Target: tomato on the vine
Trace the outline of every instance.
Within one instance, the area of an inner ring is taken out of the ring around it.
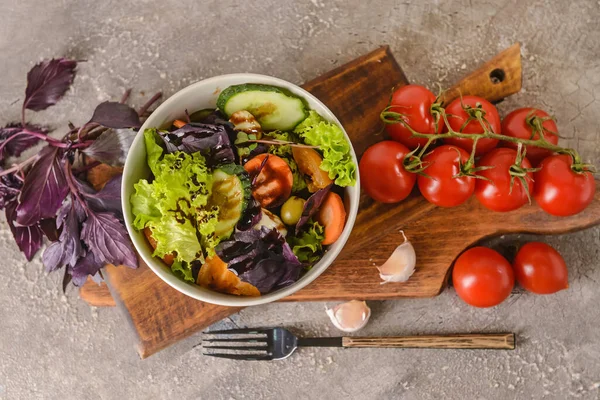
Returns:
[[[555,123],[545,111],[533,108],[520,108],[511,112],[503,119],[501,127],[503,135],[509,136],[515,138],[536,140],[540,139],[540,131],[543,131],[543,138],[548,142],[555,145],[558,143],[557,128]],[[526,155],[532,165],[537,166],[543,159],[552,154],[550,150],[530,145],[525,145]],[[518,144],[510,142],[504,142],[504,146],[516,149]]]
[[[457,176],[462,172],[461,167],[465,165],[469,160],[469,154],[461,148],[448,145],[443,145],[438,147],[423,157],[423,163],[427,166],[423,173],[428,176],[420,175],[417,179],[418,185],[422,194],[429,202],[442,207],[452,207],[457,206],[463,203],[473,194],[475,186],[475,178],[468,176]]]
[[[430,90],[423,86],[417,85],[406,85],[397,90],[393,93],[390,102],[390,108],[386,111],[398,113],[403,115],[402,119],[414,130],[420,133],[428,133],[433,134],[442,132],[443,121],[436,122],[435,118],[431,112],[431,105],[435,103],[436,97]],[[412,137],[412,132],[403,123],[395,123],[393,124],[386,124],[385,127],[392,139],[401,143],[412,150],[426,145],[428,139]]]
[[[513,266],[516,278],[519,284],[527,290],[539,294],[551,294],[559,291],[568,288],[568,271],[563,257],[552,247],[544,243],[538,242],[530,242],[520,248],[513,262]]]
[[[517,158],[517,151],[509,148],[497,148],[487,154],[478,162],[478,166],[492,166],[493,168],[482,170],[477,173],[485,179],[478,179],[476,183],[475,194],[481,204],[493,211],[503,212],[516,210],[530,201],[530,194],[533,193],[534,184],[533,177],[533,172],[526,170],[531,169],[531,165],[526,157],[522,159],[519,168],[522,172],[526,174],[523,178],[527,184],[527,189],[523,184],[522,180],[516,177],[512,178],[512,185],[511,180],[510,170]]]
[[[534,173],[535,188],[534,195],[535,200],[544,211],[552,215],[559,216],[567,216],[574,215],[584,210],[592,201],[594,197],[596,184],[594,177],[590,171],[583,167],[581,171],[575,171],[572,169],[573,163],[573,156],[564,154],[562,155],[553,155],[544,159],[540,165],[540,170]]]
[[[491,307],[499,304],[509,296],[514,286],[514,274],[511,265],[504,257],[497,252],[489,248],[483,247],[474,247],[464,252],[456,261],[452,273],[453,285],[460,298],[468,304],[477,307]]]
[[[501,124],[499,115],[496,107],[486,100],[477,96],[466,96],[453,100],[445,109],[447,114],[448,122],[453,131],[469,134],[480,134],[485,132],[480,122],[476,119],[472,119],[467,123],[471,116],[465,110],[463,106],[472,110],[481,109],[485,114],[483,117],[488,124],[488,129],[497,134],[501,134]],[[487,138],[478,140],[477,144],[476,155],[479,156],[484,154],[496,147],[499,141],[496,139]],[[453,138],[444,139],[446,143],[458,146],[470,152],[473,146],[473,140],[471,139],[453,137]]]
[[[402,144],[394,141],[382,141],[371,146],[364,152],[359,163],[359,168],[361,179],[361,185],[369,196],[377,201],[385,203],[394,203],[405,199],[410,193],[415,185],[416,175],[407,171],[404,167],[404,157],[409,153],[409,149]]]

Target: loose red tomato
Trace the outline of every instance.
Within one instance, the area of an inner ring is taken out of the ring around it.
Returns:
[[[573,158],[569,155],[553,155],[544,159],[540,165],[540,170],[534,173],[535,186],[534,197],[536,201],[544,211],[552,215],[559,216],[567,216],[574,215],[584,210],[592,201],[594,197],[596,184],[592,173],[588,171],[576,172],[572,170]]]
[[[406,171],[403,164],[405,156],[409,153],[409,149],[405,146],[397,142],[391,141],[382,141],[368,148],[363,154],[359,164],[359,168],[361,179],[361,185],[369,196],[377,201],[385,203],[393,203],[398,202],[406,198],[411,192],[416,180],[415,174]]]
[[[544,140],[556,145],[558,143],[557,128],[555,122],[551,119],[541,120],[550,117],[545,111],[532,108],[521,108],[515,110],[510,113],[503,119],[501,128],[503,133],[501,134],[516,138],[536,140],[540,138],[538,123],[542,127]],[[553,153],[549,150],[534,146],[526,145],[526,155],[532,165],[537,166],[544,159]],[[517,143],[505,142],[505,147],[517,148]]]
[[[501,124],[499,115],[496,107],[486,100],[477,96],[463,96],[465,97],[455,99],[445,109],[448,116],[448,123],[453,130],[468,134],[480,134],[485,131],[478,120],[472,120],[463,127],[469,116],[463,108],[463,105],[474,109],[479,108],[485,112],[484,118],[489,122],[488,128],[495,133],[499,134],[501,131]],[[480,139],[477,143],[476,155],[479,156],[488,152],[497,146],[499,140],[486,138],[487,139]],[[473,146],[473,140],[462,138],[447,138],[445,142],[462,148],[470,152]]]
[[[529,202],[528,192],[520,178],[514,178],[512,188],[511,187],[511,176],[509,172],[511,167],[515,162],[517,155],[517,151],[512,149],[504,148],[496,148],[484,156],[478,163],[479,166],[493,166],[494,168],[483,170],[477,173],[488,180],[477,179],[475,190],[475,194],[481,204],[490,210],[502,212],[515,210]],[[533,192],[534,184],[532,172],[528,172],[525,178],[530,195]],[[531,165],[527,158],[523,158],[520,166],[524,169],[530,169]]]
[[[428,165],[424,172],[427,176],[420,175],[417,179],[419,188],[422,194],[429,202],[442,207],[453,207],[462,204],[473,194],[475,186],[475,178],[467,176],[454,177],[462,171],[458,163],[465,164],[469,159],[469,154],[464,150],[458,147],[446,145],[439,146],[422,158],[423,162]]]
[[[510,294],[514,286],[514,274],[511,265],[504,257],[494,250],[484,247],[474,247],[464,252],[456,261],[452,272],[453,282],[456,291],[460,298],[468,304],[477,307],[491,307],[499,304],[505,300]]]
[[[521,247],[516,256],[513,262],[513,266],[516,278],[520,285],[527,290],[539,294],[551,294],[559,291],[568,288],[568,272],[565,261],[560,254],[552,247],[544,243],[538,242],[530,242]]]
[[[440,133],[442,128],[443,122],[435,123],[435,119],[430,110],[432,105],[436,101],[436,96],[425,87],[418,85],[406,85],[395,91],[392,96],[390,103],[393,107],[388,110],[405,115],[404,121],[414,130],[420,133]],[[386,124],[386,129],[392,139],[403,144],[412,150],[418,146],[422,147],[427,143],[427,139],[423,138],[416,138],[412,137],[412,132],[401,123],[395,123],[393,124]]]

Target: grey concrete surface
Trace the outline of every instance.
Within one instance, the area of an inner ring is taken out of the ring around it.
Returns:
[[[133,101],[141,105],[154,91],[163,90],[167,96],[197,80],[222,73],[247,71],[269,74],[300,83],[384,44],[389,44],[410,80],[433,87],[450,85],[470,69],[517,40],[523,44],[524,91],[499,105],[502,114],[517,106],[536,105],[556,114],[563,143],[577,147],[589,161],[600,162],[599,127],[600,104],[594,91],[600,90],[600,1],[386,1],[334,0],[201,1],[187,0],[78,1],[0,0],[0,122],[18,120],[27,69],[44,57],[67,56],[88,60],[81,66],[73,89],[55,109],[31,116],[64,130],[67,121],[84,122],[99,101],[118,98],[126,87],[135,87]],[[600,266],[598,261],[599,229],[545,239],[563,253],[570,269],[570,289],[552,296],[516,294],[497,308],[482,310],[467,307],[449,289],[437,298],[372,302],[373,318],[362,334],[377,335],[483,331],[514,331],[520,336],[515,352],[396,350],[303,350],[285,362],[240,363],[203,357],[193,346],[199,341],[199,334],[144,361],[137,358],[131,333],[120,315],[113,309],[91,309],[80,301],[72,288],[65,297],[59,288],[60,276],[43,272],[39,257],[29,264],[18,252],[4,223],[0,227],[0,399],[534,399],[600,398]],[[309,335],[338,335],[327,319],[322,302],[309,304],[277,304],[247,309],[221,324],[227,326],[286,325]]]

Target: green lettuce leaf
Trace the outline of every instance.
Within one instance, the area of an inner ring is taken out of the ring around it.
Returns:
[[[216,227],[218,222],[219,206],[213,206],[210,210],[202,209],[198,211],[197,218],[197,222],[198,230],[201,236],[201,243],[209,257],[215,255],[215,248],[219,242],[219,238],[215,236]]]
[[[172,253],[176,253],[176,261],[189,263],[196,259],[203,259],[203,250],[210,254],[214,254],[214,248],[218,243],[214,235],[218,214],[218,208],[205,210],[212,188],[212,176],[207,167],[205,158],[198,152],[191,154],[180,152],[163,155],[162,148],[157,144],[155,131],[149,130],[144,132],[147,147],[148,163],[154,174],[154,180],[150,183],[144,179],[135,184],[135,193],[131,196],[132,210],[135,217],[134,226],[139,229],[149,226],[157,243],[154,255],[160,257]]]
[[[237,150],[238,155],[241,160],[249,156],[252,151],[258,146],[257,143],[253,143],[247,146],[234,146]],[[237,133],[236,139],[233,143],[236,145],[247,142],[249,140],[255,140],[257,139],[256,135],[252,134],[248,135],[247,133],[241,131]]]
[[[147,157],[147,161],[152,173],[156,175],[157,172],[158,162],[164,151],[160,144],[162,141],[158,135],[157,129],[151,128],[153,129],[146,129],[144,132],[144,139],[146,147]]]
[[[135,192],[131,197],[132,211],[135,217],[133,224],[135,228],[140,230],[145,228],[149,222],[160,220],[162,214],[160,210],[158,209],[156,199],[157,197],[154,192],[154,186],[144,179],[143,179],[134,185]]]
[[[171,269],[174,275],[183,280],[191,282],[195,282],[191,268],[191,264],[187,263],[184,263],[177,261],[172,264]]]
[[[311,110],[308,117],[295,128],[294,133],[298,134],[304,141],[307,144],[319,147],[323,154],[323,161],[321,165],[321,169],[328,172],[329,176],[337,185],[342,187],[355,185],[356,181],[356,166],[350,154],[350,144],[346,139],[341,128],[337,125],[326,121],[315,111]]]
[[[168,213],[162,216],[161,220],[157,222],[150,222],[149,225],[152,231],[152,235],[157,242],[157,246],[153,255],[161,258],[170,253],[176,252],[176,260],[190,262],[201,257],[201,247],[196,234],[196,229],[188,218],[178,222],[177,216],[172,213]]]
[[[322,256],[323,250],[321,242],[324,240],[324,228],[318,222],[311,220],[306,225],[307,228],[297,237],[292,237],[288,240],[293,252],[301,262],[311,264],[319,260]]]

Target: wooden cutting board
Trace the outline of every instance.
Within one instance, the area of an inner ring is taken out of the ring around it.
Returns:
[[[353,299],[377,300],[404,297],[428,297],[438,295],[447,284],[451,263],[465,248],[488,236],[520,232],[544,234],[563,233],[585,228],[600,223],[600,198],[598,194],[590,207],[581,214],[567,218],[550,217],[533,204],[509,213],[495,213],[486,210],[474,199],[457,208],[442,209],[429,204],[415,191],[408,199],[398,204],[382,204],[374,202],[363,193],[361,197],[359,213],[351,236],[336,262],[315,281],[284,301],[346,300]],[[108,266],[105,275],[112,297],[126,317],[137,336],[137,349],[142,359],[240,310],[200,302],[178,292],[159,279],[142,261],[138,270]],[[407,80],[388,47],[382,47],[303,85],[331,109],[346,129],[359,156],[371,145],[385,138],[378,113],[387,105],[392,88],[407,84]],[[444,99],[447,103],[461,93],[478,95],[494,102],[519,91],[521,87],[520,46],[516,44],[498,55],[445,93]],[[408,282],[382,285],[376,267],[384,262],[402,240],[399,229],[404,230],[416,249],[418,263],[416,271]],[[81,291],[82,298],[99,305],[109,305],[113,301],[102,287],[87,285]]]

